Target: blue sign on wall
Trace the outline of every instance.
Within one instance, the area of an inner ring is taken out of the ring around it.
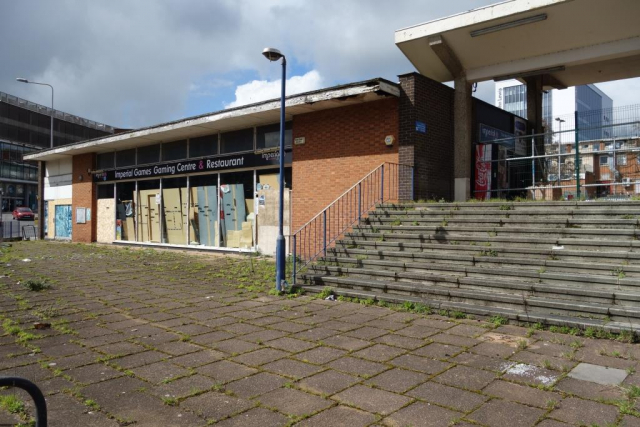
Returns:
[[[416,122],[416,132],[426,134],[427,132],[427,126],[425,122],[417,121]]]

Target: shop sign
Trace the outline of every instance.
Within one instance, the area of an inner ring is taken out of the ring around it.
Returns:
[[[427,132],[427,126],[425,122],[420,121],[416,121],[415,126],[416,124],[416,132],[426,134]]]
[[[514,135],[508,132],[503,131],[484,124],[480,124],[480,129],[479,143],[485,143],[489,142],[508,147],[509,149],[514,149],[515,143]]]
[[[237,169],[267,166],[275,166],[279,165],[279,150],[260,153],[249,153],[215,157],[202,158],[168,162],[145,166],[118,169],[94,172],[94,182],[100,182],[115,181],[135,179],[139,179],[207,172],[214,172]],[[292,159],[291,151],[285,151],[285,163],[291,163]]]

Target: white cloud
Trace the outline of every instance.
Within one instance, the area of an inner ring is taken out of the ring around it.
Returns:
[[[256,80],[237,86],[235,93],[235,100],[226,105],[226,109],[258,102],[279,97],[281,92],[281,79],[273,81],[263,80]],[[313,70],[301,76],[294,76],[286,80],[286,96],[311,91],[321,88],[325,85],[319,71]]]

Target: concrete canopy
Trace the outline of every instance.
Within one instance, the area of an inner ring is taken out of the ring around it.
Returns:
[[[511,0],[395,31],[395,43],[421,74],[440,82],[450,81],[463,76],[470,82],[544,75],[544,88],[559,88],[636,77],[640,76],[640,0]]]

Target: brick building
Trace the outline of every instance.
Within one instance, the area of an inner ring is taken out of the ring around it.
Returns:
[[[251,250],[273,253],[277,228],[279,101],[273,100],[98,138],[29,155],[28,160],[43,162],[40,170],[49,194],[59,193],[69,180],[72,199],[49,198],[48,212],[55,212],[57,205],[68,206],[72,213],[71,240],[81,242],[113,242],[123,244],[164,245],[204,249]],[[366,175],[384,163],[391,165],[383,179],[388,188],[393,187],[397,199],[452,199],[453,193],[453,89],[415,73],[401,75],[397,83],[378,78],[291,96],[286,99],[285,165],[285,235],[290,235]],[[505,122],[504,132],[512,132],[513,114],[495,109],[492,123]],[[46,238],[57,238],[56,223],[49,217]],[[413,166],[412,175],[409,168],[393,168],[398,164]],[[476,105],[489,105],[474,99]]]

